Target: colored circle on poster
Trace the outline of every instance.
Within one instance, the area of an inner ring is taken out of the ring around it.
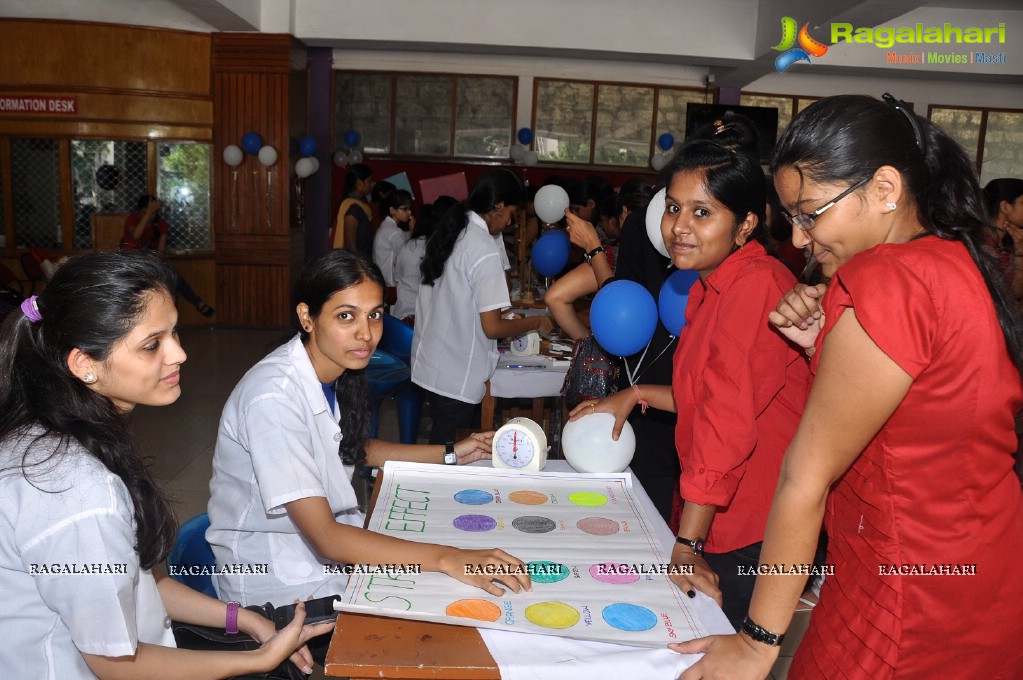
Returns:
[[[469,505],[483,505],[493,502],[495,496],[485,491],[474,489],[468,489],[457,492],[453,498],[459,503]]]
[[[512,527],[523,533],[534,534],[547,533],[554,530],[557,526],[555,522],[549,518],[538,516],[523,516],[515,518],[512,522]]]
[[[549,499],[547,495],[539,492],[528,490],[519,490],[509,493],[507,497],[509,500],[518,504],[529,505],[538,505],[546,503]]]
[[[639,580],[640,576],[630,565],[619,563],[603,563],[592,565],[589,570],[590,576],[597,580],[608,584],[617,585],[621,585],[633,583]]]
[[[577,528],[586,533],[593,535],[603,536],[615,534],[620,530],[619,524],[613,520],[607,518],[597,517],[589,517],[579,520],[576,524]]]
[[[568,567],[560,563],[548,561],[532,561],[527,563],[527,570],[533,583],[547,584],[552,583],[556,583],[563,580],[569,576],[570,572]]]
[[[597,507],[605,505],[608,501],[607,497],[601,494],[592,492],[576,492],[569,495],[569,501],[576,505],[587,507]]]
[[[480,532],[493,530],[497,525],[497,521],[493,518],[487,515],[469,514],[457,516],[453,521],[454,527],[460,530],[470,532]]]
[[[638,605],[626,603],[616,603],[605,607],[602,611],[602,617],[607,624],[620,630],[632,632],[645,631],[654,627],[658,622],[657,615],[648,608]]]
[[[483,621],[497,621],[500,617],[502,612],[499,606],[491,602],[480,599],[463,599],[454,602],[448,605],[445,610],[446,615]]]
[[[547,601],[531,605],[525,609],[526,619],[538,626],[554,629],[566,629],[575,625],[580,619],[580,613],[574,608],[562,602]]]

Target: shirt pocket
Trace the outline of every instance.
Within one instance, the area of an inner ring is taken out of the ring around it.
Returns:
[[[273,576],[286,585],[297,585],[322,580],[324,577],[322,564],[317,561],[299,534],[275,533],[268,534],[271,560],[270,568]]]

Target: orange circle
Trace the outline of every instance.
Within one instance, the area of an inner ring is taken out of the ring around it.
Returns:
[[[525,505],[538,505],[546,503],[549,499],[547,495],[539,492],[528,490],[521,490],[508,493],[508,499],[513,502]]]
[[[449,616],[468,618],[483,621],[495,621],[499,619],[501,615],[501,609],[495,603],[480,599],[463,599],[452,603],[447,606],[445,612]]]

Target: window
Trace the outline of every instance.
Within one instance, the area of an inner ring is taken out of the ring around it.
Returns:
[[[993,179],[1001,177],[1018,177],[1023,166],[1023,111],[937,106],[931,106],[929,112],[929,119],[960,143],[977,165],[982,186]]]
[[[61,194],[59,159],[59,142],[54,139],[11,139],[11,172],[16,248],[62,248],[63,242],[60,216]]]
[[[210,223],[210,162],[211,148],[209,144],[188,142],[162,142],[157,144],[157,195],[163,203],[160,214],[169,225],[167,247],[170,251],[204,251],[212,250]]]
[[[535,83],[534,144],[541,160],[582,164],[612,165],[644,168],[649,164],[657,136],[668,131],[680,142],[684,137],[687,101],[706,103],[711,99],[707,90],[539,79]]]
[[[91,216],[94,212],[125,213],[131,211],[140,195],[147,192],[147,143],[143,141],[85,140],[72,140],[70,144],[74,227],[73,232],[73,247],[79,249],[91,248]]]
[[[345,131],[354,130],[360,134],[362,148],[369,153],[392,153],[415,156],[491,158],[507,158],[512,139],[516,98],[516,79],[511,77],[432,74],[387,74],[338,71],[336,75],[335,127],[337,131],[336,148],[347,149],[343,141]]]

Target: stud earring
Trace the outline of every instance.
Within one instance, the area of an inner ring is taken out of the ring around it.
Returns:
[[[893,211],[897,208],[897,204],[895,202],[888,201],[885,205],[889,211]]]
[[[83,377],[83,382],[87,384],[92,384],[96,382],[97,378],[95,374],[91,372],[87,372]]]

